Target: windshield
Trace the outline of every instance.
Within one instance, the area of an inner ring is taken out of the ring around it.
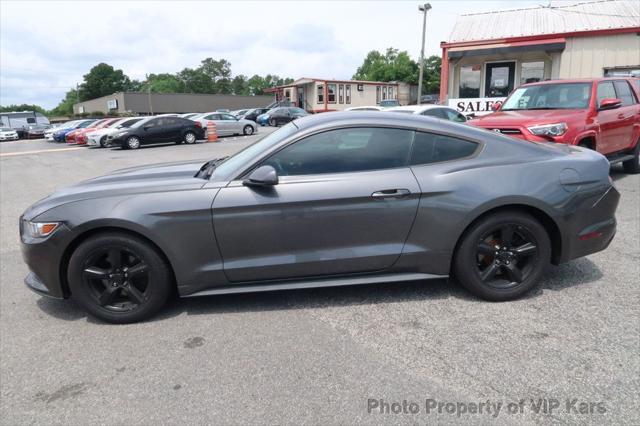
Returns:
[[[395,100],[384,100],[380,102],[380,106],[382,107],[386,107],[399,106],[399,103]]]
[[[0,128],[0,131],[5,132],[12,131],[13,129],[5,127],[1,127],[3,128]]]
[[[252,159],[256,157],[262,152],[269,149],[277,144],[297,131],[299,129],[292,123],[290,123],[237,153],[229,158],[218,166],[213,173],[212,180],[217,181],[224,181],[233,178],[234,173],[238,173],[243,166],[248,165]]]
[[[503,104],[501,111],[517,110],[558,109],[585,109],[589,107],[592,83],[560,83],[558,84],[544,84],[518,88]]]

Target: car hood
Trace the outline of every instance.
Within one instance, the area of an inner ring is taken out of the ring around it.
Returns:
[[[209,181],[193,177],[207,160],[203,159],[198,161],[176,162],[143,166],[118,170],[106,175],[90,179],[71,186],[62,188],[31,206],[24,214],[25,219],[30,220],[52,208],[68,203],[91,199],[133,195],[144,193],[196,189],[205,185]]]
[[[472,125],[484,127],[519,126],[528,126],[542,124],[548,124],[566,121],[574,121],[579,114],[587,114],[586,110],[564,109],[559,109],[555,110],[529,110],[507,111],[499,111],[470,120],[468,123]]]

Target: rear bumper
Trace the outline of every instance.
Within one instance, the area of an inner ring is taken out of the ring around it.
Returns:
[[[569,230],[563,241],[563,248],[560,262],[564,262],[598,252],[607,248],[615,236],[617,223],[615,218],[615,214],[621,194],[612,185],[607,191],[594,199],[587,199],[580,210],[575,211],[569,219],[571,224],[568,228]]]

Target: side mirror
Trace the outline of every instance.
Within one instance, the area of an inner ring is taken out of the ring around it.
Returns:
[[[613,109],[617,108],[621,106],[622,102],[620,99],[612,98],[606,98],[601,101],[599,107],[600,110],[606,110]]]
[[[498,101],[494,103],[493,103],[491,107],[491,110],[495,112],[500,110],[501,106],[502,106],[502,102]]]
[[[272,166],[268,165],[263,165],[254,170],[249,176],[248,179],[243,180],[243,185],[247,186],[262,187],[268,187],[272,186],[277,185],[279,181],[278,176],[276,170]]]

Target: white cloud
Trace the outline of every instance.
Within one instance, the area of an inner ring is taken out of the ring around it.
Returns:
[[[128,1],[38,2],[22,1],[18,2],[0,2],[0,104],[37,103],[49,108],[55,106],[69,87],[73,87],[94,64],[105,62],[122,69],[132,78],[143,79],[146,73],[176,72],[185,67],[196,67],[205,57],[224,58],[231,62],[233,74],[273,74],[295,78],[303,76],[350,78],[369,51],[394,47],[407,51],[416,59],[419,54],[422,23],[417,1],[325,2],[274,2]],[[432,1],[433,9],[429,12],[427,35],[427,54],[440,54],[439,42],[448,37],[458,13],[513,8],[513,2],[456,2]],[[532,6],[539,2],[526,0],[517,6]]]

